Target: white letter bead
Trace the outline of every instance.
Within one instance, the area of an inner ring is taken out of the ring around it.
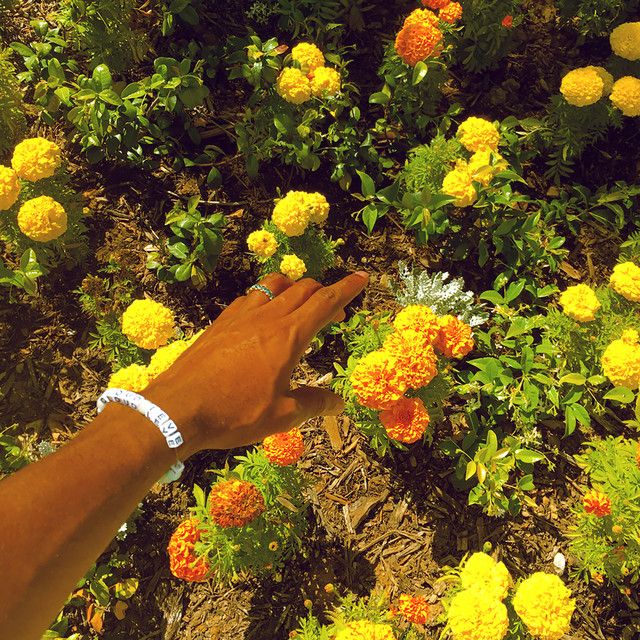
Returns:
[[[166,438],[167,443],[170,448],[176,448],[183,444],[183,438],[179,432]]]

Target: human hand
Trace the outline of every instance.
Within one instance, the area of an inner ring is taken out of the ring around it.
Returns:
[[[264,292],[252,290],[229,305],[195,343],[164,373],[145,390],[145,397],[159,405],[178,425],[185,440],[183,458],[203,449],[227,449],[258,442],[269,434],[286,431],[314,416],[340,414],[343,409],[342,399],[326,389],[311,387],[290,388],[291,375],[315,334],[330,322],[344,318],[344,307],[364,289],[369,280],[366,272],[357,272],[326,288],[310,278],[295,282],[279,274],[270,274],[260,282],[276,296],[270,301]]]

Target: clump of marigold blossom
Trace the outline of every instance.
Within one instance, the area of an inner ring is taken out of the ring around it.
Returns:
[[[330,210],[330,206],[325,196],[318,192],[303,192],[305,205],[306,205],[310,223],[317,224],[322,224],[327,220]]]
[[[14,169],[20,178],[33,182],[53,176],[55,172],[61,164],[61,151],[57,144],[44,138],[38,137],[24,140],[15,147],[11,162]]]
[[[610,42],[613,52],[617,55],[627,60],[635,61],[640,59],[640,22],[628,22],[618,26],[610,33]]]
[[[614,106],[622,111],[623,115],[630,117],[635,117],[640,116],[640,79],[630,76],[625,76],[615,82],[611,92],[610,99]]]
[[[23,203],[19,210],[17,217],[17,222],[20,229],[27,237],[38,242],[47,242],[57,239],[67,231],[67,213],[62,205],[49,196],[39,196]]]
[[[298,461],[304,452],[304,445],[302,433],[299,428],[296,427],[287,432],[274,434],[266,437],[262,444],[263,450],[268,460],[273,464],[280,466],[287,466],[293,464]]]
[[[4,211],[9,209],[17,202],[21,189],[21,185],[16,172],[11,168],[0,165],[0,211]]]
[[[227,479],[213,485],[209,497],[209,511],[214,522],[222,528],[239,527],[245,526],[260,516],[266,509],[263,495],[255,485],[249,482],[237,479]]]
[[[442,32],[435,26],[426,22],[417,22],[406,24],[397,34],[395,42],[395,49],[401,59],[409,66],[415,67],[417,63],[426,59],[439,53],[439,46],[443,36]]]
[[[612,75],[603,67],[599,66],[588,66],[587,69],[592,69],[596,71],[602,80],[604,86],[603,91],[603,95],[607,96],[611,93],[614,83],[614,79]]]
[[[477,589],[487,597],[497,599],[501,601],[505,598],[512,584],[512,579],[507,568],[503,562],[497,562],[490,555],[480,552],[471,555],[465,562],[461,569],[460,576],[462,589]]]
[[[304,191],[289,191],[286,195],[277,202],[272,213],[272,220],[278,229],[288,236],[301,236],[307,228],[310,222],[310,214],[307,195]]]
[[[402,27],[422,23],[433,26],[438,26],[438,18],[436,14],[427,9],[415,9],[405,20]]]
[[[498,599],[489,597],[481,591],[476,589],[469,589],[458,592],[453,598],[447,611],[448,625],[454,640],[502,640],[508,631],[509,623],[508,613],[505,605]]]
[[[438,15],[441,20],[445,22],[450,24],[454,24],[461,18],[463,14],[463,10],[462,5],[458,2],[453,1],[448,3],[445,7],[441,9]]]
[[[601,76],[594,67],[585,67],[572,70],[565,75],[561,82],[560,91],[568,103],[574,106],[581,107],[588,106],[596,103],[603,96],[604,90],[604,82]]]
[[[405,307],[397,313],[393,321],[393,325],[397,332],[404,334],[410,333],[415,334],[421,338],[425,345],[431,345],[437,337],[440,329],[439,319],[430,307],[424,305],[412,304]]]
[[[458,207],[465,207],[473,205],[477,199],[478,195],[473,183],[474,178],[470,171],[467,163],[461,160],[456,163],[456,167],[449,172],[443,179],[442,192],[455,198],[453,204]]]
[[[407,388],[406,380],[401,370],[399,358],[386,351],[379,350],[370,353],[361,358],[355,367],[350,378],[352,389],[361,405],[374,409],[385,409],[395,402],[403,395]]]
[[[122,332],[137,346],[144,349],[155,349],[166,344],[175,333],[174,316],[170,309],[159,303],[149,299],[143,299],[132,302],[122,316]]]
[[[601,359],[604,375],[616,386],[623,386],[633,390],[637,389],[640,384],[640,348],[638,332],[632,329],[628,329],[622,332],[621,338],[612,341],[605,350]]]
[[[332,97],[339,93],[341,86],[341,76],[337,70],[329,67],[321,67],[313,71],[310,80],[310,84],[312,95],[316,97]]]
[[[536,572],[520,584],[513,599],[513,607],[531,635],[540,640],[559,640],[570,630],[570,623],[575,607],[575,602],[571,597],[571,592],[557,575],[540,572]]]
[[[302,70],[305,74],[315,71],[315,70],[324,66],[325,60],[323,53],[315,44],[302,42],[292,48],[291,53],[292,59],[299,63]]]
[[[479,182],[484,187],[488,186],[491,181],[496,174],[507,169],[508,164],[501,154],[496,151],[485,149],[474,153],[469,160],[467,167],[473,181]]]
[[[180,355],[185,352],[190,345],[188,340],[177,340],[165,346],[158,348],[150,360],[148,368],[148,372],[151,378],[155,378],[168,369],[173,365]]]
[[[311,98],[311,85],[309,79],[300,69],[293,67],[286,67],[280,73],[276,81],[276,91],[283,99],[292,104],[299,105],[307,101]]]
[[[294,254],[289,254],[284,256],[283,257],[280,266],[280,272],[284,275],[295,281],[299,280],[305,273],[307,269],[305,262]]]
[[[595,292],[587,284],[580,284],[571,286],[560,294],[559,301],[565,315],[577,321],[582,322],[594,321],[596,312],[600,309],[601,304],[597,298]]]
[[[278,244],[274,234],[265,230],[258,230],[249,234],[247,238],[247,244],[250,251],[259,257],[268,258],[272,256],[276,253]]]
[[[435,348],[448,358],[454,358],[459,359],[467,355],[474,347],[474,341],[472,335],[472,330],[470,326],[452,315],[446,315],[439,318],[439,332],[434,343]]]
[[[376,623],[366,620],[350,621],[336,634],[334,640],[396,640],[392,627],[389,625],[381,623]]]
[[[395,608],[395,612],[401,615],[410,622],[416,624],[425,624],[429,618],[429,606],[424,596],[418,595],[400,594],[397,606]]]
[[[199,520],[192,518],[182,522],[172,535],[167,548],[169,556],[171,573],[176,577],[183,580],[194,582],[201,582],[206,580],[210,572],[210,565],[205,557],[198,557],[195,553],[195,545],[200,539],[201,531],[199,527]]]
[[[592,489],[583,496],[583,506],[587,514],[593,515],[600,518],[611,514],[611,500],[605,493]]]
[[[616,265],[610,277],[610,285],[613,290],[628,300],[634,302],[640,302],[640,268],[632,262],[625,262]]]
[[[397,358],[405,384],[407,388],[419,389],[429,384],[437,374],[437,358],[433,347],[425,341],[421,333],[413,331],[396,331],[385,338],[383,350]]]
[[[420,398],[413,398],[401,397],[388,408],[380,412],[379,418],[386,431],[389,438],[408,444],[416,443],[424,434],[430,422],[430,416],[424,404]]]
[[[489,150],[497,151],[500,140],[500,133],[494,123],[482,118],[471,116],[459,125],[457,132],[457,136],[460,142],[468,151],[473,152],[490,149]]]
[[[133,364],[120,369],[112,374],[108,382],[108,387],[113,388],[119,388],[135,392],[139,392],[146,388],[151,380],[147,367],[139,364]]]

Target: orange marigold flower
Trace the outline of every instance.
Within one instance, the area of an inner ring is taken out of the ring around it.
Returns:
[[[635,457],[636,459],[637,466],[640,468],[640,440],[637,444]]]
[[[400,360],[394,355],[386,351],[378,350],[368,354],[359,361],[353,371],[350,379],[353,390],[361,405],[374,409],[384,409],[400,398],[408,388],[408,384],[401,370]]]
[[[422,437],[428,426],[430,421],[430,417],[426,408],[421,399],[417,398],[410,398],[402,397],[387,409],[380,412],[379,417],[381,422],[390,438],[405,443],[410,444],[417,441]]]
[[[440,9],[444,8],[450,4],[450,0],[422,0],[422,4],[427,7],[434,10]]]
[[[209,510],[215,523],[224,528],[245,526],[261,515],[265,510],[264,497],[255,485],[249,482],[237,479],[230,479],[219,482],[212,487],[209,498]]]
[[[406,594],[400,595],[398,604],[396,609],[398,613],[405,617],[410,622],[416,624],[425,624],[429,617],[429,606],[424,596],[413,596]]]
[[[401,373],[407,388],[419,389],[429,384],[437,374],[437,358],[433,347],[424,341],[424,335],[418,332],[408,331],[397,331],[391,334],[386,338],[383,349],[397,358]]]
[[[439,53],[437,46],[443,38],[443,34],[437,27],[425,22],[418,22],[416,23],[407,25],[402,28],[397,35],[395,43],[395,49],[401,59],[410,66],[414,67],[419,62],[431,56]]]
[[[437,27],[439,20],[437,15],[428,9],[416,9],[404,20],[403,27],[404,27],[416,24],[425,24]]]
[[[404,333],[415,333],[422,337],[425,345],[429,345],[433,343],[439,334],[440,328],[439,320],[431,308],[425,305],[420,305],[414,304],[406,307],[399,312],[394,319],[393,324],[397,331]]]
[[[299,428],[296,427],[287,432],[273,434],[265,438],[263,442],[263,450],[268,460],[273,464],[280,466],[285,466],[293,464],[298,461],[304,452],[304,446],[302,434]]]
[[[440,331],[435,341],[434,345],[445,357],[458,359],[467,355],[474,347],[474,343],[471,327],[456,317],[451,315],[446,315],[439,318],[440,326]]]
[[[186,581],[199,582],[206,580],[210,572],[210,566],[206,557],[198,557],[195,553],[195,544],[200,540],[201,532],[198,519],[192,518],[182,522],[177,528],[172,535],[167,548],[170,564],[170,571],[176,577]]]
[[[587,492],[583,498],[583,505],[587,513],[594,515],[598,517],[603,517],[611,514],[611,499],[605,494],[593,489]]]
[[[511,15],[505,15],[501,23],[502,26],[506,28],[512,28],[513,24],[513,16]]]
[[[462,5],[458,2],[451,2],[439,12],[439,17],[441,20],[450,24],[454,24],[462,17],[463,11]]]

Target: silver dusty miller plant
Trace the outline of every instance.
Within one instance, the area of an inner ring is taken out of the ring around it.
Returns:
[[[475,302],[473,292],[465,290],[464,280],[460,277],[450,279],[449,273],[445,272],[429,273],[423,270],[409,268],[405,262],[399,262],[398,266],[401,285],[395,288],[396,299],[403,306],[417,304],[429,306],[438,315],[453,314],[472,327],[484,324],[488,318],[488,314],[482,305]]]

